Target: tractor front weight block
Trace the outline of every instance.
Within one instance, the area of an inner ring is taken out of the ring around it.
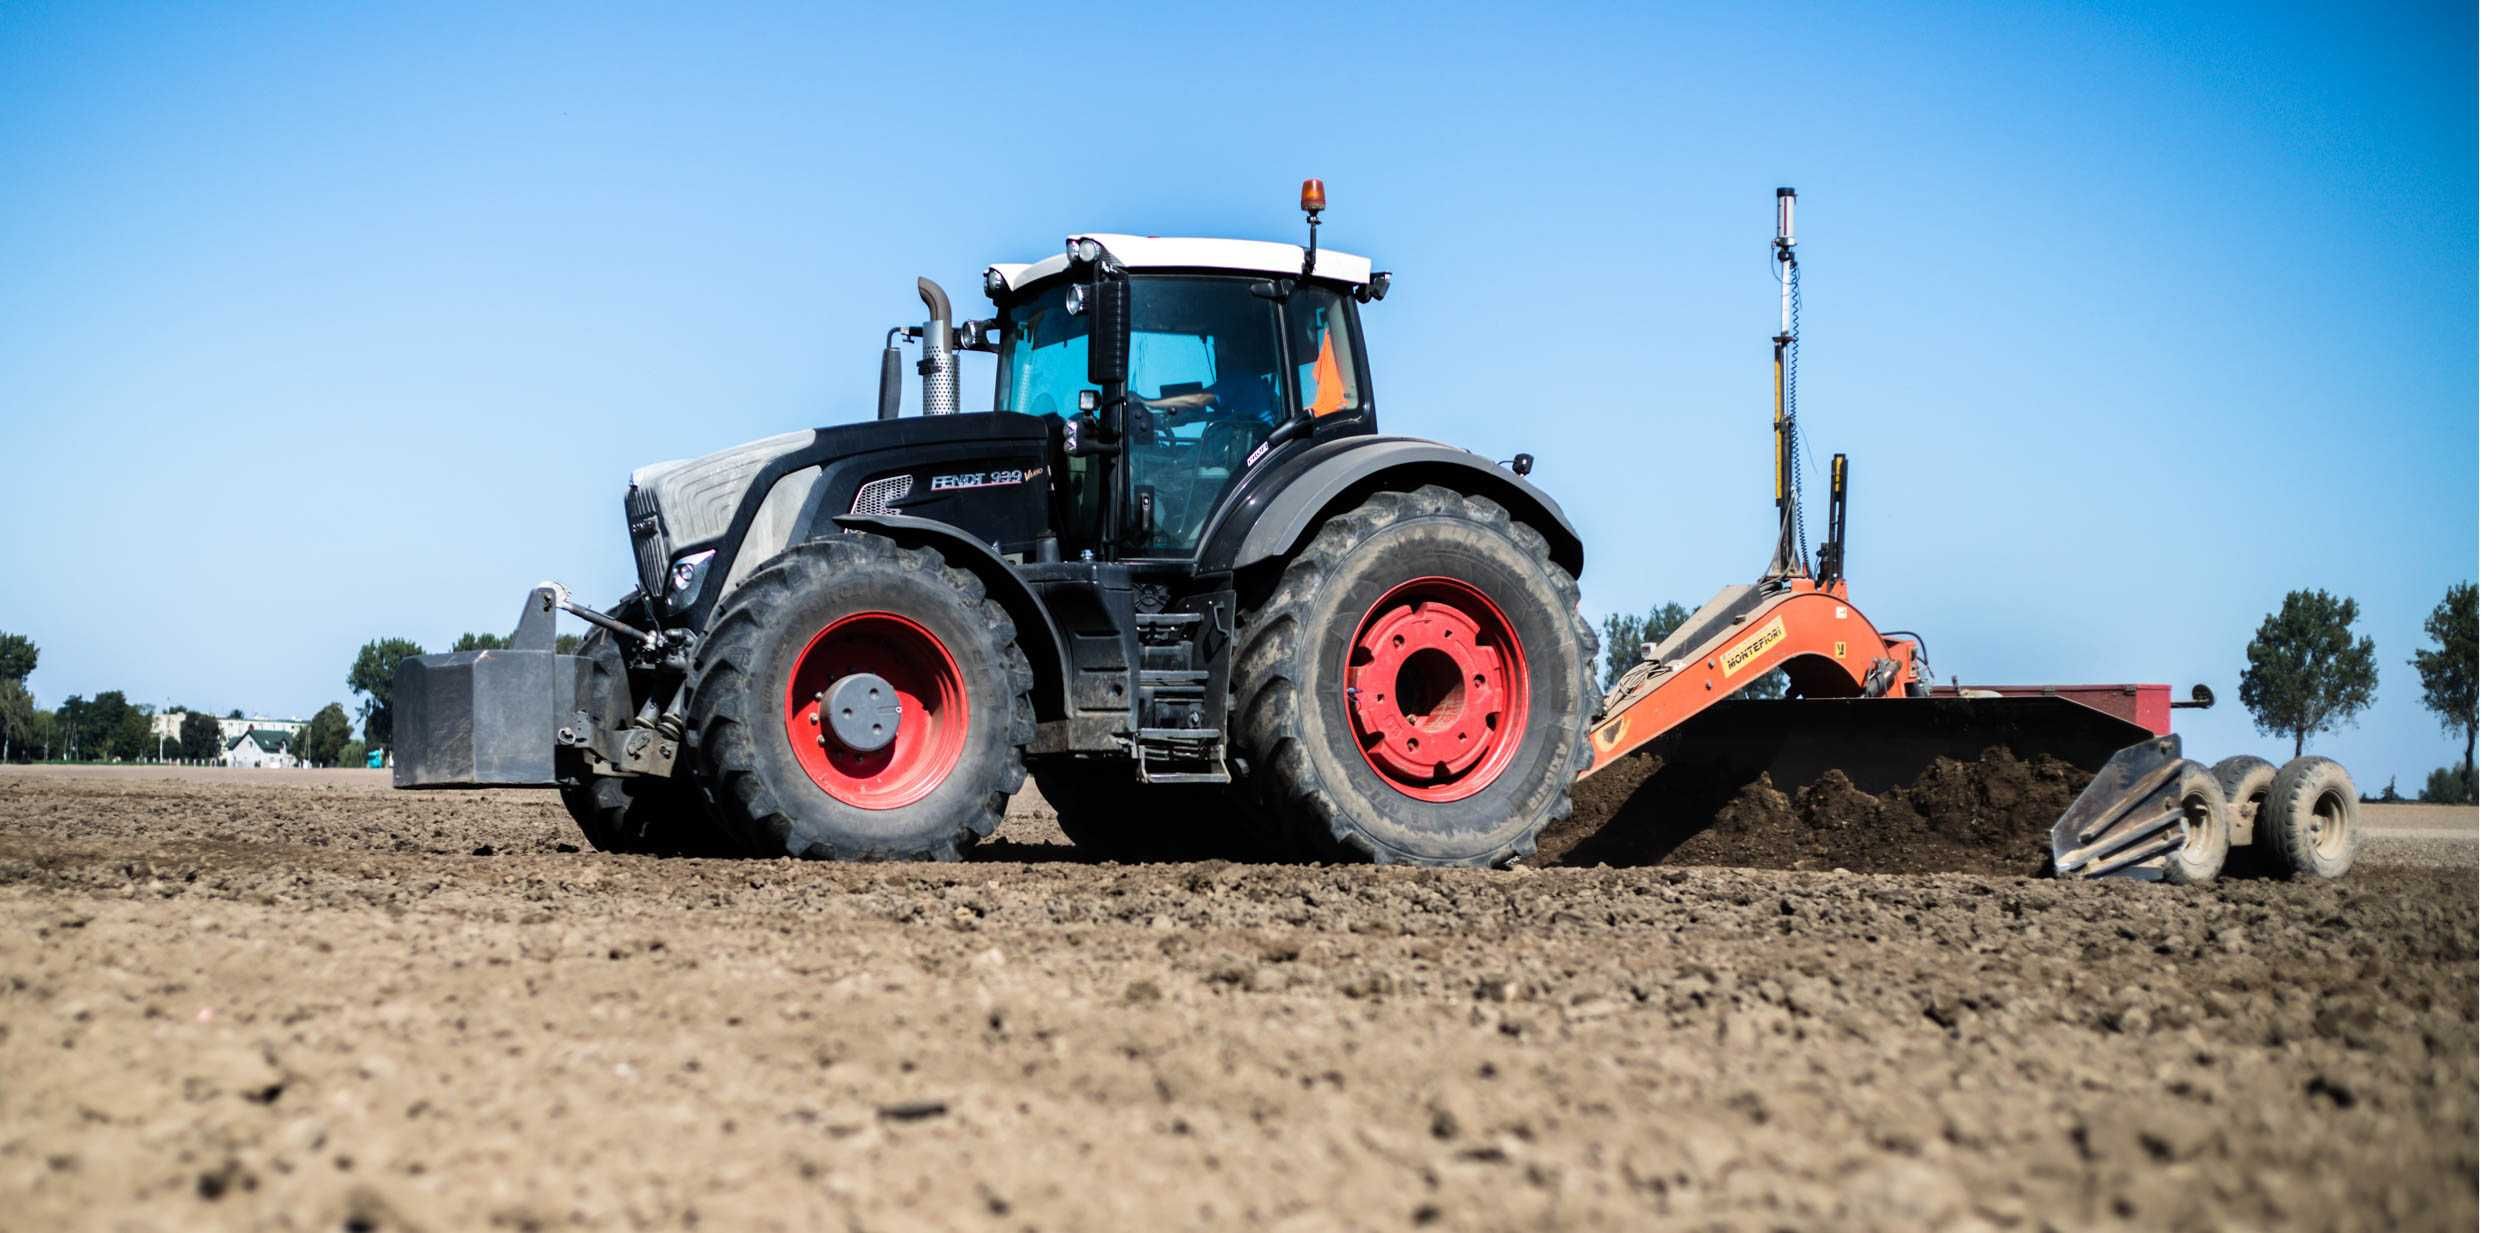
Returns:
[[[591,668],[590,659],[554,650],[554,613],[565,603],[559,587],[543,586],[532,591],[509,648],[426,655],[403,660],[394,674],[391,700],[393,781],[396,788],[549,787],[558,782],[558,746],[580,743],[572,729]]]

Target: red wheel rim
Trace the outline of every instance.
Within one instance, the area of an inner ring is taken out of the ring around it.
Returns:
[[[920,624],[890,612],[866,612],[840,618],[819,631],[791,666],[785,697],[785,727],[792,751],[810,779],[835,799],[860,809],[897,809],[922,799],[942,783],[962,755],[969,727],[963,677],[943,643]],[[893,740],[883,749],[864,753],[849,748],[824,729],[817,697],[836,680],[859,671],[877,673],[893,686],[899,708]]]
[[[1432,577],[1402,582],[1376,602],[1357,626],[1345,661],[1344,686],[1350,727],[1368,765],[1382,780],[1406,796],[1436,803],[1460,800],[1484,789],[1503,773],[1524,742],[1529,693],[1529,671],[1517,634],[1495,602],[1471,585],[1452,578]]]

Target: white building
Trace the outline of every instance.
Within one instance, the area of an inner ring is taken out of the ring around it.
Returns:
[[[291,738],[298,737],[308,721],[261,716],[245,718],[218,718],[220,742],[230,746],[235,739],[255,730],[283,732]],[[171,711],[152,716],[151,735],[171,739],[179,739],[181,722],[187,717],[187,712]]]
[[[229,740],[222,758],[223,764],[229,767],[250,768],[289,768],[302,765],[292,751],[292,733],[266,729],[251,729]]]

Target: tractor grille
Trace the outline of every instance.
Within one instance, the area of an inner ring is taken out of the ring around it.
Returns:
[[[671,556],[723,537],[757,473],[774,460],[813,441],[813,431],[800,431],[754,441],[696,459],[651,464],[633,471],[625,503],[641,583],[647,595],[660,596]]]
[[[884,515],[892,512],[894,504],[910,494],[913,486],[913,477],[907,473],[878,479],[863,485],[857,493],[851,512],[855,515]]]
[[[645,594],[659,597],[667,566],[668,546],[659,507],[659,496],[656,488],[630,486],[624,499],[639,579]]]

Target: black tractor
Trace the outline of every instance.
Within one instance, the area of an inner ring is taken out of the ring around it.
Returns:
[[[511,648],[410,658],[394,681],[397,787],[555,786],[594,846],[634,852],[950,859],[994,829],[1029,772],[1077,845],[1120,860],[1243,854],[1439,865],[1498,865],[1528,854],[1588,762],[1595,637],[1577,610],[1582,545],[1553,499],[1525,482],[1527,456],[1499,462],[1431,441],[1381,435],[1359,313],[1390,285],[1365,259],[1316,247],[1320,186],[1305,185],[1310,244],[1079,234],[1045,261],[986,270],[989,318],[956,323],[943,290],[922,279],[928,321],[889,333],[876,420],[788,434],[635,472],[624,500],[640,585],[604,612],[581,606],[553,583],[533,591]],[[996,353],[994,411],[961,413],[955,381],[959,350]],[[901,417],[899,334],[918,340],[923,414]],[[555,651],[558,610],[594,626],[575,655]]]

